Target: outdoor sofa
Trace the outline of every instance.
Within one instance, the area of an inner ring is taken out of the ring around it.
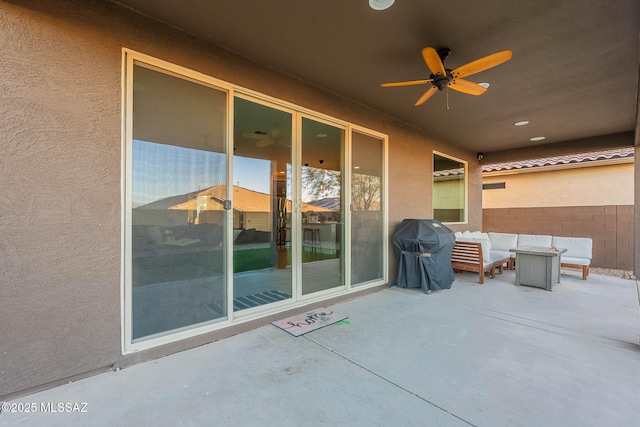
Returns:
[[[580,269],[582,273],[582,280],[586,280],[589,273],[589,268],[592,257],[592,239],[580,237],[566,237],[556,236],[490,232],[486,233],[475,231],[455,232],[456,241],[475,241],[483,244],[482,252],[489,255],[484,257],[485,262],[499,263],[503,261],[508,269],[513,269],[515,265],[515,253],[509,251],[517,246],[538,246],[564,248],[568,250],[561,257],[561,266]],[[476,263],[477,268],[481,267]]]

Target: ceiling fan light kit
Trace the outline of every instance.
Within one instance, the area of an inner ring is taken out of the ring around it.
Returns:
[[[419,106],[425,102],[438,91],[448,88],[464,93],[477,96],[483,94],[489,86],[488,82],[480,84],[463,79],[463,78],[486,70],[508,61],[512,56],[512,51],[508,50],[503,50],[476,60],[466,64],[453,70],[445,68],[444,61],[449,55],[451,51],[449,48],[442,48],[437,50],[431,47],[425,47],[422,51],[422,55],[425,62],[431,73],[428,79],[386,83],[381,84],[382,87],[394,87],[416,85],[431,83],[432,87],[427,90],[417,101],[414,105]]]
[[[394,4],[395,0],[369,0],[369,4],[372,9],[377,10],[385,10],[389,8]]]

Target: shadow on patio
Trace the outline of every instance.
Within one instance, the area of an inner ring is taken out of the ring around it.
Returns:
[[[0,426],[9,425],[136,425],[313,426],[317,425],[442,426],[638,426],[638,396],[640,380],[640,317],[636,282],[592,273],[587,281],[580,280],[577,274],[565,274],[552,292],[514,285],[514,273],[509,271],[478,286],[476,273],[459,273],[451,290],[434,291],[429,297],[417,289],[389,289],[331,306],[333,310],[349,316],[349,320],[296,338],[271,325],[200,347],[115,372],[110,372],[17,399],[10,403],[33,403],[37,413],[0,413]],[[86,403],[86,413],[43,413],[41,403]]]

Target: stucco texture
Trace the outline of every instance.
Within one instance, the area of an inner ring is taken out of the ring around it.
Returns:
[[[33,386],[109,365],[119,357],[120,279],[120,81],[119,50],[93,34],[94,23],[70,25],[75,19],[73,10],[59,10],[55,16],[0,2],[0,57],[0,114],[2,118],[0,152],[0,228],[1,310],[0,395],[27,386]]]
[[[554,170],[526,173],[485,176],[482,181],[486,184],[493,183],[505,183],[505,188],[483,190],[483,209],[494,208],[546,207],[563,206],[596,206],[619,205],[633,205],[634,197],[634,163],[626,163],[589,167]]]
[[[475,157],[440,139],[342,97],[329,93],[142,17],[107,2],[92,0],[84,1],[33,0],[0,3],[0,211],[0,287],[2,294],[0,317],[0,397],[115,366],[124,362],[121,353],[122,160],[121,93],[122,47],[126,47],[274,97],[389,135],[389,235],[403,218],[431,218],[432,154],[433,149],[469,161],[469,225],[455,226],[459,229],[482,229],[481,174]],[[395,251],[389,248],[390,281],[395,281],[397,264]],[[203,342],[195,338],[170,347],[175,352]],[[143,352],[129,357],[139,361],[146,359]]]

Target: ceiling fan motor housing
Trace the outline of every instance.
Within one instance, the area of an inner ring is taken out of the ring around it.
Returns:
[[[444,90],[453,80],[453,78],[450,70],[446,69],[447,75],[445,76],[438,74],[435,75],[433,74],[430,75],[430,79],[434,79],[433,80],[432,84],[438,88],[438,90]]]

